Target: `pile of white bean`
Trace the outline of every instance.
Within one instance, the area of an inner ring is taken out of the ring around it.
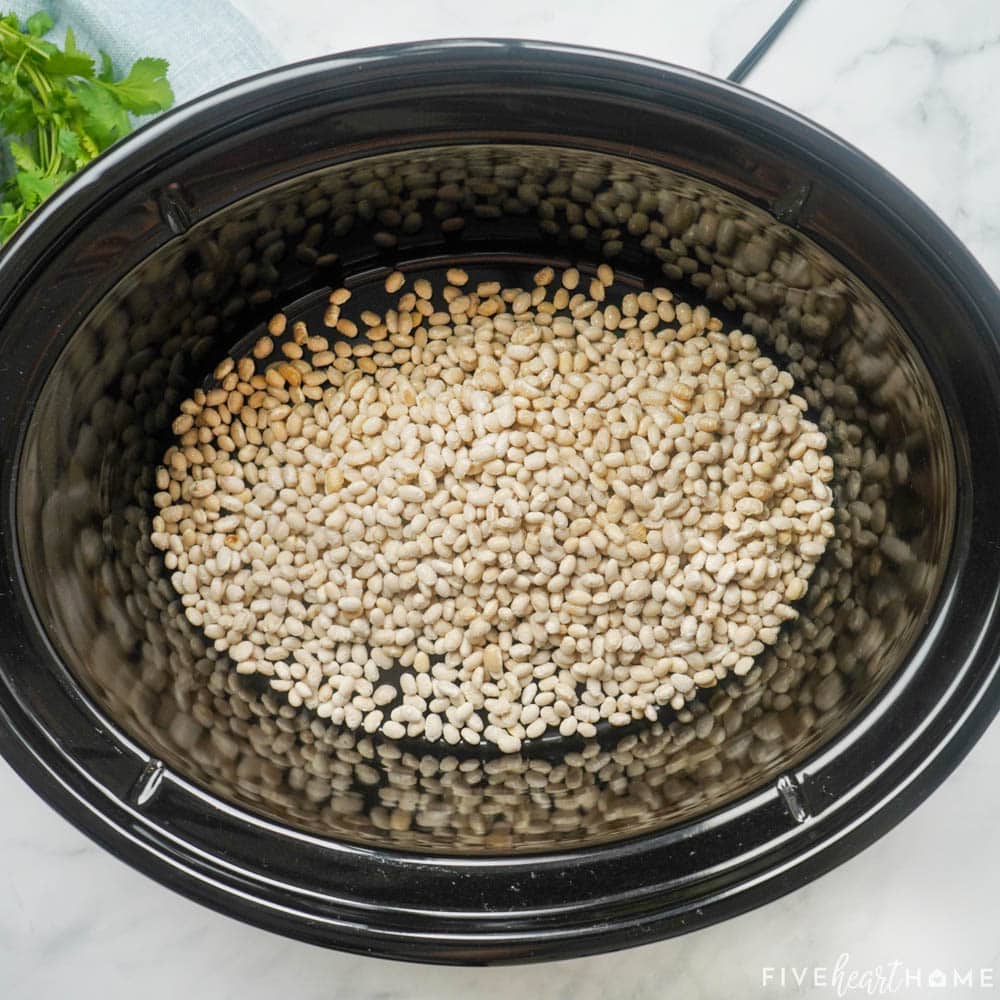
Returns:
[[[485,281],[472,289],[464,272],[452,269],[439,296],[426,278],[418,278],[382,316],[366,310],[349,319],[349,290],[333,291],[325,320],[338,336],[316,336],[278,316],[247,358],[225,360],[215,371],[216,386],[183,402],[158,479],[152,533],[191,621],[246,674],[261,674],[292,703],[349,728],[454,743],[489,741],[508,753],[549,730],[592,737],[601,719],[617,727],[676,707],[729,674],[744,675],[789,618],[832,534],[831,457],[789,375],[761,354],[753,336],[723,330],[703,307],[692,309],[661,288],[607,301],[614,274],[604,265],[583,292],[579,271],[542,269],[527,290]],[[405,277],[396,271],[385,281],[387,295],[402,293]]]

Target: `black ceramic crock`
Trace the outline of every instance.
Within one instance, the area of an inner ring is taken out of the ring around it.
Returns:
[[[43,799],[116,856],[190,898],[264,928],[323,945],[412,961],[474,963],[564,958],[639,944],[716,922],[780,896],[854,855],[913,810],[959,762],[997,711],[1000,452],[1000,299],[992,282],[950,231],[911,193],[861,153],[797,115],[722,81],[642,59],[534,42],[456,40],[373,49],[296,65],[238,83],[160,118],[111,150],[37,211],[0,257],[0,751]],[[177,611],[148,546],[148,473],[161,449],[170,409],[230,347],[278,308],[307,313],[332,284],[453,261],[514,272],[545,259],[590,266],[609,258],[637,282],[656,280],[701,297],[793,359],[815,359],[815,404],[858,467],[840,485],[845,540],[779,659],[648,732],[603,735],[600,745],[542,745],[524,769],[464,750],[438,772],[434,748],[390,750],[319,729],[231,686],[199,639],[171,623]],[[360,760],[407,779],[376,802],[354,788]],[[420,789],[420,813],[409,828],[386,820],[403,787]],[[307,758],[263,747],[261,734],[306,733]],[[592,789],[567,815],[559,798],[582,786]],[[860,393],[873,427],[851,431]],[[471,774],[459,799],[444,774]]]

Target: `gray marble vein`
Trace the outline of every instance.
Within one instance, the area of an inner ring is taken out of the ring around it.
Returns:
[[[1000,275],[1000,199],[994,167],[1000,152],[1000,125],[995,113],[996,87],[1000,78],[1000,5],[985,0],[960,0],[947,4],[931,0],[880,0],[876,3],[809,0],[746,85],[809,116],[859,146],[907,184],[954,228],[996,280]]]

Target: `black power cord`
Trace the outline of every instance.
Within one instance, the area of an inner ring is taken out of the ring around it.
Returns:
[[[728,81],[735,83],[742,83],[763,56],[773,44],[802,5],[806,0],[792,0],[784,10],[727,77]]]

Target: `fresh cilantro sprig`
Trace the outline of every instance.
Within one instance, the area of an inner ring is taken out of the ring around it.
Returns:
[[[109,56],[101,52],[99,69],[89,54],[77,48],[74,32],[68,28],[63,49],[43,37],[54,27],[48,13],[37,12],[23,26],[14,14],[0,16],[0,161],[7,159],[0,196],[0,244],[4,243],[30,212],[76,172],[132,129],[130,114],[141,116],[165,110],[173,104],[173,92],[166,78],[168,63],[163,59],[143,58],[136,61],[126,76],[117,78]]]

